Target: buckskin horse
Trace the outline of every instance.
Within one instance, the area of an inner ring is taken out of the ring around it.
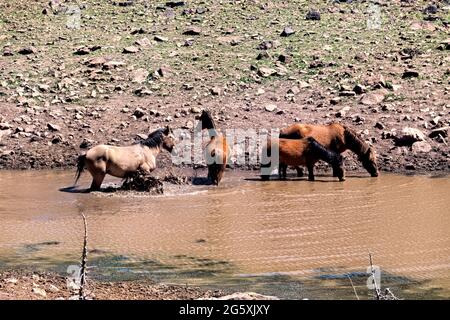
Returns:
[[[208,177],[212,182],[213,184],[218,185],[222,179],[224,174],[225,169],[227,164],[229,152],[229,147],[225,137],[217,132],[215,124],[213,119],[209,111],[203,110],[201,115],[199,119],[201,122],[201,126],[202,130],[207,129],[210,137],[210,141],[208,143],[205,148],[205,156],[207,164],[208,170]]]
[[[345,172],[343,166],[343,157],[338,153],[329,150],[319,143],[312,137],[297,139],[272,139],[268,141],[266,146],[263,147],[261,158],[262,159],[267,155],[267,163],[261,163],[261,168],[273,166],[272,161],[277,158],[272,157],[274,149],[278,148],[278,156],[279,178],[282,179],[286,179],[286,171],[288,166],[306,166],[308,169],[308,180],[314,181],[314,166],[317,161],[322,160],[330,164],[340,181],[345,181]],[[269,179],[269,174],[262,174],[261,177],[264,181]]]
[[[75,183],[76,184],[81,174],[86,167],[93,179],[90,187],[90,191],[95,191],[99,190],[106,174],[121,178],[126,178],[139,170],[150,172],[156,168],[156,156],[164,149],[172,153],[175,141],[172,130],[168,127],[159,129],[151,133],[148,138],[138,143],[128,146],[97,145],[88,150],[87,153],[79,156],[77,162],[77,169]]]
[[[299,124],[294,124],[286,128],[280,130],[279,138],[288,139],[301,139],[307,137],[312,137],[325,147],[330,150],[338,153],[342,153],[348,149],[355,153],[358,157],[359,160],[372,177],[378,177],[378,171],[375,150],[360,138],[353,129],[338,123],[332,123],[327,125]],[[302,175],[301,170],[297,167],[298,176]],[[337,173],[333,172],[335,177]]]

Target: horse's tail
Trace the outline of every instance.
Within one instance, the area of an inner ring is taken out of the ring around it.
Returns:
[[[316,140],[312,137],[308,137],[307,139],[309,143],[310,149],[318,158],[328,163],[332,166],[335,167],[344,165],[343,164],[343,157],[339,153],[332,151],[331,151],[326,148]]]
[[[84,169],[86,161],[86,154],[81,154],[83,155],[78,156],[77,161],[77,168],[75,180],[74,185],[76,185]]]

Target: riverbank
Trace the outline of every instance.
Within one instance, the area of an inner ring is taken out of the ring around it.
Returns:
[[[216,5],[209,1],[183,3],[176,7],[161,4],[136,1],[125,7],[98,0],[79,5],[79,17],[68,14],[68,3],[37,1],[26,5],[19,2],[0,4],[0,25],[5,31],[0,37],[0,169],[74,168],[77,156],[94,144],[129,145],[159,127],[186,128],[192,131],[197,122],[195,118],[203,108],[211,110],[220,129],[262,129],[281,128],[296,122],[305,123],[341,122],[354,128],[362,139],[373,145],[377,151],[380,170],[385,172],[412,173],[449,172],[450,154],[448,143],[449,111],[449,7],[443,3],[433,7],[426,1],[378,1],[377,5],[361,2],[316,4],[314,8],[291,3],[241,1]],[[359,171],[361,167],[352,154],[347,154],[346,165],[347,171]],[[168,168],[171,164],[166,153],[159,163]],[[307,18],[311,10],[319,11],[320,19]],[[381,22],[371,27],[371,19]],[[77,17],[81,26],[72,25]]]
[[[179,300],[204,299],[217,298],[226,295],[222,290],[207,290],[196,287],[159,284],[148,279],[143,279],[131,281],[127,281],[105,282],[88,279],[86,287],[86,294],[88,299],[105,300]],[[73,284],[68,286],[67,278],[56,273],[48,272],[39,272],[27,270],[12,270],[10,271],[0,271],[0,300],[59,300],[78,299],[78,291]]]

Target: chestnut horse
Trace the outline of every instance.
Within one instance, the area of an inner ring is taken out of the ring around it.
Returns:
[[[275,159],[272,157],[274,148],[278,147],[279,156],[278,160],[279,170],[279,179],[286,179],[286,171],[288,166],[306,166],[308,169],[308,180],[314,181],[314,172],[313,172],[315,163],[322,160],[330,164],[340,181],[345,181],[345,172],[343,168],[343,157],[338,153],[329,150],[319,143],[312,137],[300,139],[271,139],[263,149],[262,160],[265,154],[269,157],[270,162],[260,165],[263,167],[267,167],[272,166],[271,161]],[[261,175],[262,180],[269,180],[269,174]]]
[[[372,177],[378,177],[378,171],[375,150],[360,138],[353,129],[338,123],[332,123],[327,125],[299,124],[294,124],[281,130],[280,131],[279,138],[292,139],[299,139],[307,137],[313,137],[321,144],[328,149],[335,152],[342,153],[348,149],[355,153],[365,169],[367,170]],[[297,173],[302,174],[297,166]],[[333,176],[337,176],[334,172]]]
[[[156,158],[163,148],[171,153],[174,146],[174,137],[170,128],[166,127],[155,131],[150,134],[147,139],[130,146],[123,146],[97,145],[88,150],[87,153],[79,156],[77,162],[77,169],[75,185],[85,167],[91,173],[93,179],[91,184],[90,191],[94,191],[99,190],[106,174],[121,178],[126,178],[140,169],[149,172],[153,171],[156,167]]]
[[[205,151],[205,157],[208,169],[208,177],[212,182],[213,184],[218,185],[223,177],[226,166],[228,160],[229,148],[225,137],[217,132],[215,124],[213,119],[209,111],[203,110],[200,117],[201,125],[202,130],[207,129],[210,137],[210,140],[206,146]]]

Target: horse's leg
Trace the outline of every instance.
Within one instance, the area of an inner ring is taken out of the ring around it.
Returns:
[[[99,191],[102,183],[106,174],[102,172],[97,172],[97,173],[93,175],[93,179],[91,184],[90,191]]]
[[[282,163],[280,163],[279,166],[279,179],[282,180],[286,179],[287,173],[287,165],[286,165]]]
[[[314,164],[309,164],[307,165],[308,171],[308,179],[309,181],[313,181],[315,180],[314,173]]]
[[[302,177],[304,176],[304,172],[302,167],[298,166],[296,168],[295,166],[297,173],[297,177]]]

